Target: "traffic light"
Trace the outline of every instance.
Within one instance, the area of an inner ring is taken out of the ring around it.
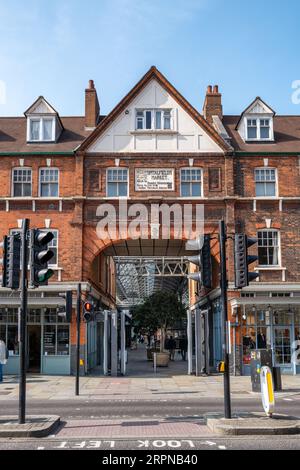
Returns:
[[[67,323],[71,323],[72,319],[72,291],[67,291],[66,293],[60,294],[58,294],[66,300],[66,301],[64,306],[59,306],[58,309],[58,316],[63,318],[63,320]]]
[[[197,249],[201,251],[198,254],[193,256],[187,257],[188,261],[198,266],[201,269],[197,272],[188,274],[188,278],[195,281],[200,283],[205,287],[210,289],[212,286],[212,269],[211,260],[210,239],[210,235],[206,234],[202,239],[193,240],[189,241],[189,249]],[[195,242],[194,245],[190,242]]]
[[[257,260],[259,256],[252,255],[248,255],[248,248],[256,244],[258,240],[255,238],[248,237],[246,234],[235,234],[234,247],[235,278],[235,288],[242,288],[248,286],[250,282],[259,277],[259,273],[253,272],[249,272],[248,266]]]
[[[13,235],[5,236],[3,240],[0,245],[3,249],[3,257],[0,264],[4,265],[3,266],[2,273],[2,278],[1,283],[2,287],[6,287],[12,289],[18,289],[19,287],[20,261],[21,263],[21,241],[20,234],[15,234]]]
[[[48,232],[37,229],[32,229],[30,232],[30,282],[31,286],[36,287],[43,285],[48,285],[48,279],[55,274],[53,270],[48,268],[48,262],[53,258],[54,254],[53,250],[48,249],[48,244],[53,240],[54,236],[52,232]]]
[[[93,319],[94,315],[94,306],[91,302],[87,301],[83,303],[83,317],[86,322],[90,322]]]

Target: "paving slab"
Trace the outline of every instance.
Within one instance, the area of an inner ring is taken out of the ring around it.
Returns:
[[[117,419],[71,420],[65,423],[57,435],[57,437],[65,439],[80,437],[81,438],[98,438],[109,439],[126,438],[145,439],[178,438],[182,439],[199,438],[204,436],[211,435],[211,432],[204,423],[199,420],[187,421],[189,420],[163,420],[152,418],[154,419],[141,419],[137,420],[131,419]]]
[[[10,438],[37,437],[44,437],[49,435],[56,431],[60,423],[60,417],[56,415],[46,415],[42,416],[38,415],[27,415],[25,424],[18,424],[18,416],[0,416],[0,437]]]
[[[272,418],[268,417],[263,413],[238,413],[233,415],[231,419],[226,419],[221,413],[209,413],[204,416],[204,419],[208,427],[214,434],[225,435],[275,435],[300,434],[300,422],[299,418],[281,414],[273,414]]]

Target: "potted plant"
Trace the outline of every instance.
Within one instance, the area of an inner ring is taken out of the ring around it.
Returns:
[[[157,366],[167,366],[169,361],[169,352],[165,350],[165,341],[167,329],[173,326],[178,321],[184,318],[187,311],[179,299],[177,294],[169,291],[158,291],[153,293],[150,297],[146,298],[143,304],[136,306],[133,310],[132,320],[136,328],[146,330],[148,337],[155,334],[159,329],[161,332],[160,349],[157,353]]]

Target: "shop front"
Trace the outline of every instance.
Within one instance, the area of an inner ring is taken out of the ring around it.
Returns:
[[[286,302],[278,303],[273,299],[268,303],[262,303],[256,299],[252,299],[250,304],[250,299],[237,299],[236,308],[240,302],[240,306],[236,309],[237,315],[236,331],[241,351],[241,373],[244,375],[250,375],[250,370],[251,350],[256,349],[272,349],[273,365],[281,368],[281,372],[287,374],[295,374],[300,373],[300,300],[298,305],[295,301],[290,305]]]
[[[53,375],[70,375],[70,324],[64,322],[64,318],[58,315],[58,309],[54,307],[52,308],[29,308],[27,318],[27,371],[33,373],[39,373]],[[8,361],[4,368],[4,374],[19,374],[19,353],[18,330],[18,308],[10,307],[0,307],[0,339],[4,340],[8,350]]]

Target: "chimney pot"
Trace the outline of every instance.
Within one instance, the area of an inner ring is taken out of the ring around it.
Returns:
[[[209,85],[207,87],[207,93],[212,93],[212,87],[213,86]]]
[[[89,83],[88,88],[90,89],[94,89],[95,88],[94,85],[94,81],[93,80],[89,80]]]
[[[213,93],[218,94],[219,92],[219,90],[218,85],[214,85],[213,89]]]

